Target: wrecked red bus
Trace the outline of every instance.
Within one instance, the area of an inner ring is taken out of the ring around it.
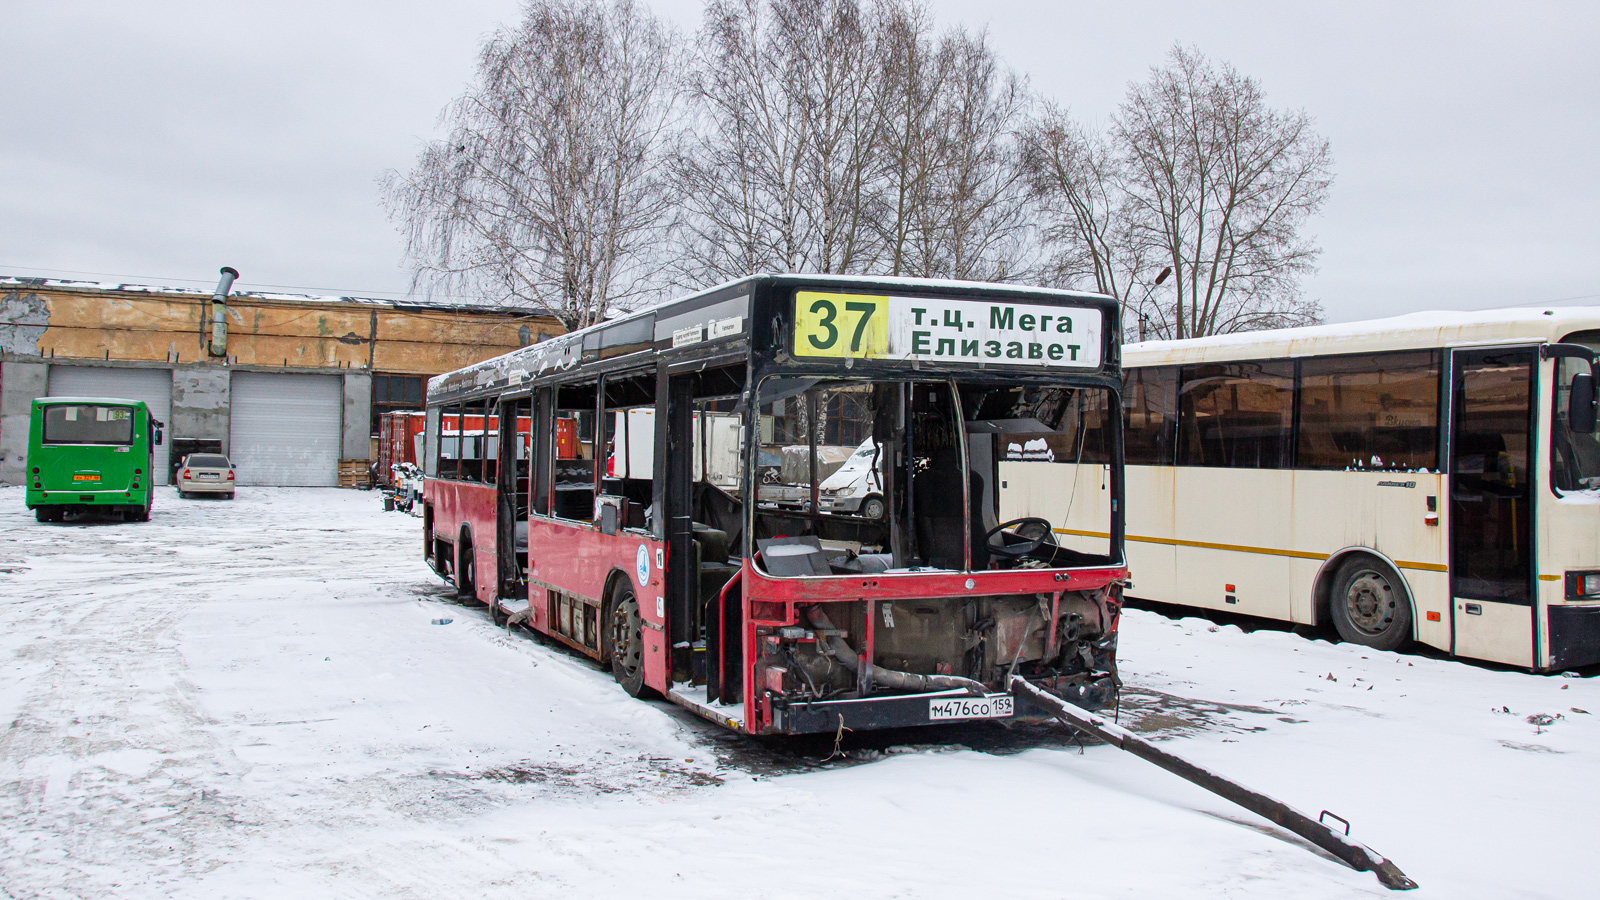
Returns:
[[[527,347],[429,381],[426,416],[424,546],[427,563],[463,595],[608,667],[629,695],[655,693],[728,727],[754,734],[828,732],[1026,715],[1007,689],[1013,673],[1082,707],[1105,707],[1117,692],[1116,645],[1124,565],[1118,308],[1107,297],[1006,285],[842,276],[762,275],[742,280]],[[1059,541],[1064,507],[1108,536],[1097,545]],[[502,439],[466,441],[481,420]],[[512,423],[527,421],[528,439],[510,440]]]

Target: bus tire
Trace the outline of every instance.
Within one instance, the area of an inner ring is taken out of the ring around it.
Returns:
[[[475,568],[475,554],[470,539],[463,535],[456,548],[457,559],[455,585],[459,599],[464,600],[476,599]]]
[[[860,509],[860,515],[870,520],[881,520],[886,512],[886,508],[882,497],[877,495],[870,495],[863,500]]]
[[[1334,580],[1329,598],[1330,617],[1342,640],[1384,651],[1398,650],[1411,639],[1413,618],[1409,593],[1403,580],[1388,566],[1368,556],[1359,555],[1342,564]]]
[[[50,523],[58,521],[60,517],[58,508],[46,506],[42,506],[35,509],[36,521],[42,523]]]
[[[643,646],[643,623],[636,594],[631,584],[619,581],[608,604],[607,628],[605,644],[608,650],[611,670],[614,678],[628,695],[636,698],[646,695]]]

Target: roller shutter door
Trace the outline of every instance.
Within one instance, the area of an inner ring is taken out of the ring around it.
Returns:
[[[50,365],[48,375],[48,392],[50,396],[75,396],[116,398],[144,401],[155,419],[164,423],[170,421],[172,377],[170,369],[128,368]],[[154,484],[168,484],[169,444],[165,441],[154,450]],[[172,431],[169,427],[164,433],[169,440]]]
[[[307,486],[336,486],[341,440],[342,377],[335,375],[319,375],[233,372],[231,379],[229,456],[236,469],[238,484],[249,485]]]

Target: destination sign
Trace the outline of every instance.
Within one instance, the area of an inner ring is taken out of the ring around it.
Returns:
[[[794,354],[801,357],[922,360],[934,362],[1095,369],[1101,365],[1101,311],[1089,308],[1050,306],[1002,301],[979,301],[802,291],[796,293]]]

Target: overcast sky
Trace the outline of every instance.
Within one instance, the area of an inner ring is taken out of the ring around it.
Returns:
[[[434,135],[439,111],[468,81],[482,37],[517,14],[517,0],[338,2],[0,2],[0,273],[211,286],[221,264],[241,270],[240,287],[395,297],[408,289],[400,239],[379,205],[377,179],[384,170],[408,168],[422,142]],[[987,27],[995,48],[1041,94],[1101,122],[1178,40],[1259,79],[1273,106],[1306,109],[1332,144],[1336,176],[1329,205],[1309,226],[1324,248],[1318,272],[1304,286],[1336,322],[1420,309],[1600,302],[1600,166],[1600,4],[1596,3],[1097,3],[935,0],[940,23]],[[656,0],[651,6],[689,33],[699,23],[699,0]]]

